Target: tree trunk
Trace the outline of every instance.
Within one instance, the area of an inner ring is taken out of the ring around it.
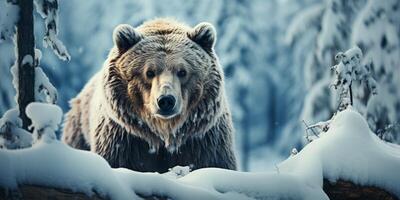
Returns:
[[[328,196],[332,200],[399,200],[399,198],[392,194],[384,190],[377,187],[371,186],[363,186],[357,185],[349,181],[339,180],[334,183],[332,183],[324,178],[323,189]]]
[[[86,200],[102,200],[108,198],[103,198],[99,196],[96,192],[90,197],[82,193],[76,192],[66,189],[53,188],[46,186],[21,185],[17,190],[12,190],[0,187],[0,200],[13,199],[42,199],[63,200],[67,199]],[[328,196],[332,200],[399,200],[399,198],[392,194],[382,189],[376,187],[370,186],[360,186],[353,183],[349,181],[338,180],[336,183],[332,183],[325,179],[324,180],[323,189]],[[173,199],[167,196],[147,195],[136,194],[146,200],[160,200]]]
[[[18,101],[20,113],[20,116],[23,122],[23,128],[28,130],[28,127],[31,123],[30,119],[26,116],[25,109],[29,103],[34,101],[34,80],[35,76],[34,71],[34,57],[35,59],[34,50],[34,33],[33,10],[33,0],[18,0],[18,4],[20,8],[20,18],[17,25],[17,44],[16,49],[17,47],[18,80]],[[27,62],[28,60],[23,61],[25,56],[32,56],[32,62]]]
[[[352,83],[350,83],[349,87],[350,99],[350,103],[352,107],[353,105],[353,96],[352,87]]]

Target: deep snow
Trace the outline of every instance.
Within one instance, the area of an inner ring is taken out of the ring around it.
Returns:
[[[386,143],[382,141],[369,130],[368,125],[362,116],[350,107],[334,116],[330,125],[330,129],[314,140],[298,153],[294,154],[277,166],[275,170],[259,173],[240,172],[213,168],[205,168],[188,173],[188,168],[178,167],[167,174],[149,173],[140,173],[121,168],[113,170],[102,157],[93,153],[74,149],[56,140],[39,140],[30,148],[15,150],[0,150],[0,186],[14,188],[22,184],[30,184],[71,189],[91,195],[95,192],[99,195],[113,199],[139,198],[136,194],[147,195],[156,194],[162,196],[167,196],[173,199],[256,199],[268,198],[275,199],[281,198],[296,199],[329,199],[322,189],[323,177],[333,181],[340,179],[348,180],[361,185],[371,185],[383,188],[400,197],[400,174],[396,173],[400,166],[400,146]],[[57,109],[50,108],[55,114]]]

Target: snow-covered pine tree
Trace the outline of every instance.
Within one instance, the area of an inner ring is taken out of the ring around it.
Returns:
[[[62,60],[69,61],[70,57],[69,53],[63,43],[57,38],[58,32],[58,0],[34,0],[36,10],[44,20],[45,24],[45,35],[43,41],[44,47],[50,47],[57,56]]]
[[[400,85],[400,38],[399,34],[400,30],[400,2],[395,0],[387,1],[370,0],[368,1],[346,1],[352,9],[345,9],[351,13],[349,14],[334,17],[345,19],[346,28],[342,28],[336,30],[347,30],[340,41],[338,39],[339,34],[326,34],[325,38],[338,38],[326,41],[332,41],[338,40],[342,44],[342,48],[338,44],[336,51],[356,45],[365,53],[361,61],[361,65],[370,71],[371,75],[377,82],[378,95],[372,95],[371,88],[368,88],[368,84],[359,86],[363,81],[352,82],[356,89],[353,89],[354,99],[355,103],[354,107],[366,117],[371,129],[382,138],[386,138],[386,140],[399,143],[400,137],[396,133],[400,131],[399,121],[400,119],[400,93],[398,85]],[[340,97],[341,92],[335,95],[328,89],[332,73],[329,73],[321,78],[314,84],[309,83],[308,85],[313,85],[310,92],[306,97],[303,111],[302,118],[311,123],[324,120],[328,118],[335,112],[338,105],[335,105],[336,99]],[[325,57],[323,51],[318,46],[322,47],[332,45],[321,45],[324,40],[320,40],[325,24],[326,30],[336,32],[335,26],[328,26],[336,23],[327,23],[327,21],[321,20],[321,32],[319,33],[316,48],[312,51],[313,55],[306,62],[305,73],[306,80],[314,80],[315,74],[310,76],[315,70],[308,70],[310,65],[319,69],[324,69],[325,67],[319,64],[324,60],[327,64],[332,60],[328,58],[320,59]],[[332,7],[331,11],[324,13],[332,16],[334,8]],[[332,59],[335,52],[331,51],[325,55],[332,54]],[[341,7],[337,5],[336,9]],[[331,3],[329,5],[335,5]]]
[[[369,93],[376,95],[377,93],[377,84],[373,77],[372,77],[369,65],[364,65],[361,63],[363,56],[361,49],[356,46],[344,52],[339,52],[335,57],[337,64],[331,67],[331,69],[334,73],[331,84],[338,93],[338,97],[337,102],[338,106],[335,112],[329,117],[332,119],[325,121],[321,121],[317,123],[310,126],[305,123],[306,129],[306,138],[309,143],[318,136],[322,132],[326,132],[329,130],[331,121],[335,117],[336,113],[344,110],[353,105],[353,88],[357,89],[365,87],[371,92]],[[354,87],[355,83],[359,83],[356,85],[359,87]],[[309,134],[310,130],[313,134],[311,135]]]
[[[370,71],[369,65],[362,65],[361,61],[363,57],[362,52],[360,48],[356,46],[348,50],[344,53],[340,52],[335,56],[335,60],[339,63],[331,67],[332,70],[334,70],[335,77],[332,86],[338,91],[339,101],[338,110],[341,111],[345,109],[350,105],[353,106],[353,96],[352,87],[353,83],[358,83],[362,84],[368,88],[371,94],[377,94],[377,88],[376,81],[372,77]]]
[[[354,24],[351,39],[352,44],[360,46],[364,53],[364,57],[361,61],[363,65],[369,66],[372,75],[378,83],[378,95],[371,95],[370,91],[365,87],[358,90],[355,94],[360,102],[364,107],[364,113],[371,129],[383,139],[393,142],[400,143],[400,55],[400,1],[394,0],[381,1],[377,0],[369,0],[358,16]]]
[[[8,1],[6,5],[1,5],[7,14],[6,17],[10,17],[9,21],[0,27],[1,38],[2,42],[6,42],[16,37],[16,55],[17,59],[11,70],[13,77],[13,84],[16,91],[16,100],[18,111],[11,109],[1,120],[0,135],[2,140],[13,139],[12,134],[18,134],[21,128],[27,129],[31,123],[25,111],[29,103],[36,101],[54,104],[57,99],[57,91],[39,66],[41,55],[40,50],[35,49],[34,36],[34,29],[33,0],[28,0],[24,1]],[[57,20],[58,0],[35,0],[36,9],[45,20],[46,30],[46,35],[44,38],[44,43],[48,44],[61,59],[69,60],[69,55],[65,47],[57,38]],[[16,117],[16,112],[21,118]],[[16,31],[16,36],[13,35]],[[5,145],[6,148],[10,146]],[[17,27],[15,32],[15,26]],[[18,147],[19,145],[13,145]]]
[[[314,59],[314,55],[312,52],[314,51],[316,44],[316,38],[321,29],[321,19],[324,13],[325,9],[325,5],[319,2],[314,4],[299,12],[293,19],[290,23],[287,29],[285,37],[285,43],[291,46],[294,50],[294,61],[299,64],[303,66],[307,64],[308,67],[312,66],[310,62]],[[315,75],[311,73],[302,72],[304,73],[304,78],[307,82],[306,87],[309,88],[311,87],[311,81]],[[305,45],[311,48],[306,51],[304,49]]]
[[[312,113],[317,113],[310,109],[304,109],[305,104],[303,102],[309,102],[309,99],[325,99],[325,97],[317,98],[315,92],[313,96],[306,92],[311,87],[309,81],[303,81],[306,80],[311,80],[312,74],[305,73],[305,65],[310,66],[309,62],[313,60],[314,56],[311,52],[314,51],[316,43],[315,37],[316,38],[321,29],[321,19],[325,9],[325,3],[318,1],[311,1],[307,4],[303,2],[301,5],[300,11],[296,12],[292,18],[286,29],[284,43],[292,49],[293,53],[293,65],[296,66],[296,72],[299,76],[300,79],[303,84],[300,86],[298,82],[295,87],[291,86],[291,88],[301,92],[295,96],[294,102],[300,103],[299,108],[290,127],[287,127],[283,133],[291,137],[297,137],[298,142],[301,144],[302,139],[303,132],[299,131],[306,122],[298,119],[302,116],[312,116]],[[310,114],[305,114],[304,110],[310,111]],[[319,103],[321,104],[328,103],[323,101]],[[301,97],[301,94],[309,94]],[[313,105],[312,103],[307,105]],[[297,87],[298,84],[300,87]]]
[[[328,0],[322,4],[318,4],[300,14],[301,17],[306,19],[306,23],[311,25],[310,29],[303,30],[295,27],[301,26],[295,23],[302,23],[298,20],[294,20],[288,34],[287,41],[292,42],[303,41],[305,36],[309,33],[317,38],[315,42],[312,40],[306,43],[300,43],[302,49],[307,44],[308,54],[304,63],[304,76],[306,88],[309,91],[305,98],[303,110],[301,115],[301,119],[309,123],[313,123],[324,120],[330,117],[336,110],[335,97],[330,90],[330,81],[332,74],[326,68],[326,66],[332,66],[334,56],[341,49],[347,49],[351,31],[351,24],[360,6],[358,2],[342,0]]]
[[[314,45],[310,50],[305,65],[305,76],[306,86],[309,88],[313,86],[316,82],[325,78],[329,79],[330,73],[325,68],[326,66],[330,66],[334,63],[333,56],[337,54],[340,49],[346,49],[348,46],[349,37],[351,32],[351,25],[355,15],[360,6],[355,1],[339,0],[327,0],[321,5],[317,4],[310,12],[309,20],[312,27],[308,31],[313,31],[316,27],[318,31]]]
[[[251,148],[250,143],[251,133],[250,129],[251,125],[249,99],[248,100],[249,94],[251,70],[255,67],[249,57],[252,53],[252,48],[255,44],[257,40],[253,27],[247,22],[253,20],[252,17],[251,12],[248,12],[249,8],[249,3],[246,1],[235,1],[235,3],[223,1],[225,6],[221,8],[220,15],[217,22],[220,32],[219,42],[217,48],[225,57],[222,65],[223,65],[227,82],[227,92],[233,101],[232,102],[236,108],[233,112],[236,114],[234,118],[236,125],[236,129],[242,133],[239,137],[241,152],[240,156],[243,170],[247,171],[249,168],[249,161]]]
[[[14,99],[15,93],[14,89],[12,85],[12,77],[10,72],[10,68],[15,62],[15,58],[13,49],[14,45],[13,39],[15,34],[16,29],[16,25],[18,21],[19,17],[19,7],[14,3],[6,1],[0,1],[0,38],[0,52],[1,56],[0,63],[0,74],[3,75],[0,80],[0,115],[4,114],[7,110],[15,104],[15,100]]]
[[[346,49],[351,29],[351,23],[353,20],[355,11],[358,7],[353,1],[339,0],[328,0],[321,4],[318,4],[300,14],[301,17],[306,19],[306,24],[310,24],[310,28],[304,30],[297,28],[301,22],[298,20],[293,21],[288,37],[288,41],[298,42],[300,39],[299,48],[308,49],[304,66],[304,74],[305,88],[309,91],[306,95],[300,120],[304,120],[308,123],[313,123],[328,119],[336,111],[335,98],[330,89],[330,81],[332,74],[325,67],[332,66],[334,55],[341,49]],[[306,43],[302,42],[304,38],[310,41]],[[312,38],[307,37],[309,32]],[[315,42],[313,37],[317,37]],[[290,33],[294,31],[296,33]]]

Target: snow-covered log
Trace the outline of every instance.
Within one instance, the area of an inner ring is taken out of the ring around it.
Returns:
[[[329,182],[328,180],[324,180],[324,190],[331,200],[344,200],[342,199],[351,200],[398,200],[399,198],[392,194],[380,188],[373,186],[362,186],[354,184],[353,182],[340,180],[333,183]]]
[[[341,200],[345,199],[352,200],[398,200],[399,198],[393,195],[382,189],[376,187],[370,186],[360,186],[348,181],[340,181],[333,183],[326,181],[324,184],[324,190],[327,194],[330,200]],[[53,188],[40,186],[21,186],[18,191],[13,191],[0,190],[0,199],[9,197],[13,197],[17,196],[23,199],[27,197],[31,199],[42,199],[65,200],[71,199],[88,200],[101,200],[104,199],[95,194],[91,196],[88,196],[82,193],[74,192],[70,190]],[[144,199],[149,200],[164,200],[168,199],[167,197],[155,196],[140,196]]]
[[[294,154],[277,166],[276,170],[259,173],[242,172],[213,168],[208,168],[196,170],[187,174],[186,168],[178,167],[167,174],[149,173],[141,173],[122,168],[114,169],[100,156],[90,152],[73,149],[56,140],[39,140],[30,148],[15,150],[0,150],[0,159],[2,163],[0,167],[0,186],[4,188],[2,199],[19,192],[19,195],[42,194],[55,199],[62,199],[74,192],[78,193],[76,197],[81,198],[84,193],[89,198],[118,199],[157,199],[164,198],[180,200],[189,199],[303,199],[311,200],[338,199],[398,199],[400,195],[400,174],[396,173],[400,166],[400,146],[381,141],[375,134],[371,132],[365,119],[356,111],[350,107],[339,113],[333,118],[328,131],[321,134],[298,153]],[[370,192],[375,194],[364,198],[364,192]],[[172,172],[179,176],[171,176]],[[43,192],[49,190],[53,192]]]

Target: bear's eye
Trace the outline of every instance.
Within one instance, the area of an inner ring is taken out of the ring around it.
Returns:
[[[151,79],[152,78],[156,77],[155,76],[155,72],[151,70],[149,70],[146,72],[146,76]]]
[[[178,71],[177,76],[181,78],[186,76],[187,74],[186,70],[182,69]]]

